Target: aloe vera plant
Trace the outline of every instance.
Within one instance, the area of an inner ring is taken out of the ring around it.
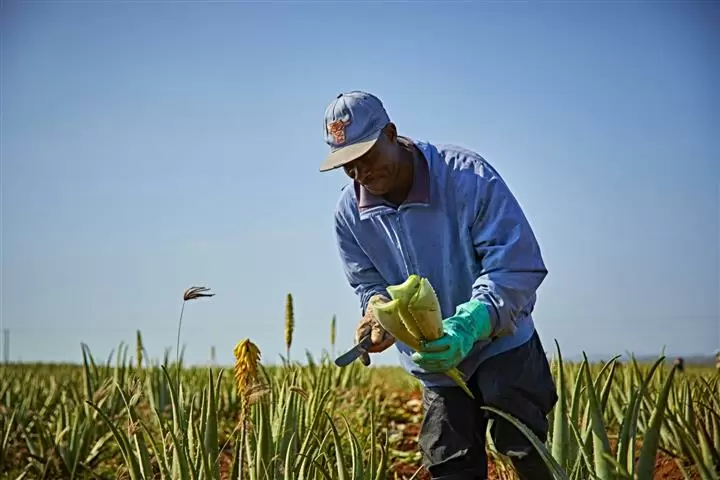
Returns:
[[[386,367],[366,368],[357,364],[337,369],[327,354],[317,359],[307,351],[304,359],[264,365],[254,355],[245,355],[242,372],[186,366],[179,351],[171,366],[169,348],[160,361],[152,358],[136,339],[138,359],[132,360],[124,343],[99,362],[87,345],[81,344],[80,365],[13,364],[0,366],[0,471],[11,480],[38,478],[112,478],[125,472],[130,479],[293,479],[308,480],[418,478],[420,462],[416,436],[421,414],[412,409],[408,397],[419,392],[420,385],[404,372]],[[666,363],[663,354],[652,364],[641,364],[632,357],[622,365],[616,357],[600,365],[590,363],[586,357],[578,363],[564,361],[558,342],[552,365],[560,399],[549,417],[550,432],[546,442],[540,442],[526,427],[499,408],[483,407],[494,415],[507,419],[531,439],[555,478],[573,480],[653,480],[659,454],[676,462],[676,478],[720,480],[720,376],[715,370],[689,366],[682,371]],[[395,308],[399,322],[408,321],[410,310],[432,312],[436,300],[422,292],[428,285],[413,280],[406,290],[394,289],[396,303],[380,305],[380,316]],[[513,479],[512,467],[488,439],[489,457],[497,474]],[[417,335],[431,337],[437,324],[405,326],[398,334],[412,344]],[[246,341],[247,352],[259,352],[259,348]],[[249,384],[248,388],[238,389],[238,378]],[[331,342],[335,341],[334,321]]]

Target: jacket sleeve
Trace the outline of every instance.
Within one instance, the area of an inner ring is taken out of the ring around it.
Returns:
[[[359,299],[362,315],[364,315],[370,298],[376,294],[388,295],[385,289],[388,284],[376,269],[371,261],[359,245],[350,227],[341,215],[335,214],[335,230],[337,245],[344,273],[348,282]]]
[[[472,219],[471,231],[474,247],[480,263],[480,273],[473,285],[472,298],[480,301],[488,306],[493,328],[492,336],[500,336],[514,332],[516,319],[519,314],[532,312],[538,288],[548,274],[537,240],[532,229],[519,204],[502,178],[489,165],[480,163],[475,168],[475,176],[470,176],[474,189],[472,208],[468,211]]]

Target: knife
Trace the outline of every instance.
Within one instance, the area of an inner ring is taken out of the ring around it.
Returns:
[[[344,367],[350,364],[364,353],[368,351],[372,344],[371,336],[367,335],[361,339],[359,343],[358,343],[348,351],[335,359],[335,364],[340,367]]]

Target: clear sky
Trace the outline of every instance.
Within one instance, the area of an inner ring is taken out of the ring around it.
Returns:
[[[318,173],[326,149],[321,122],[326,105],[342,90],[365,89],[381,97],[401,134],[435,143],[456,143],[480,152],[502,173],[527,213],[539,239],[550,274],[540,290],[535,321],[548,351],[556,338],[566,354],[658,354],[711,354],[720,347],[720,210],[718,9],[709,2],[400,3],[368,2],[363,4],[306,2],[266,4],[233,2],[2,2],[2,324],[11,331],[11,360],[81,361],[80,341],[102,359],[123,340],[133,346],[135,330],[140,328],[151,356],[161,358],[164,348],[174,346],[182,293],[190,285],[208,286],[217,296],[187,304],[182,335],[188,362],[207,362],[214,344],[220,363],[231,363],[234,343],[248,336],[259,345],[267,362],[277,361],[283,350],[284,295],[294,294],[296,318],[293,357],[328,348],[331,315],[338,316],[338,349],[350,347],[359,303],[344,279],[334,243],[331,213],[345,179],[342,172]],[[395,349],[375,357],[377,363],[395,364]]]

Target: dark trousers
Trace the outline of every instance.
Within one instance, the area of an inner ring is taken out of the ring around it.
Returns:
[[[504,419],[493,416],[487,411],[479,409],[481,405],[492,406],[515,417],[527,426],[543,442],[547,440],[548,424],[547,416],[558,399],[549,364],[539,337],[536,331],[531,340],[516,348],[486,360],[467,382],[475,397],[474,401],[458,387],[425,387],[423,394],[423,404],[425,415],[421,428],[419,442],[425,465],[433,479],[454,480],[485,480],[487,476],[486,434],[489,418],[493,418],[490,434],[498,451],[509,456],[521,480],[551,480],[552,476],[534,447],[518,429]]]

